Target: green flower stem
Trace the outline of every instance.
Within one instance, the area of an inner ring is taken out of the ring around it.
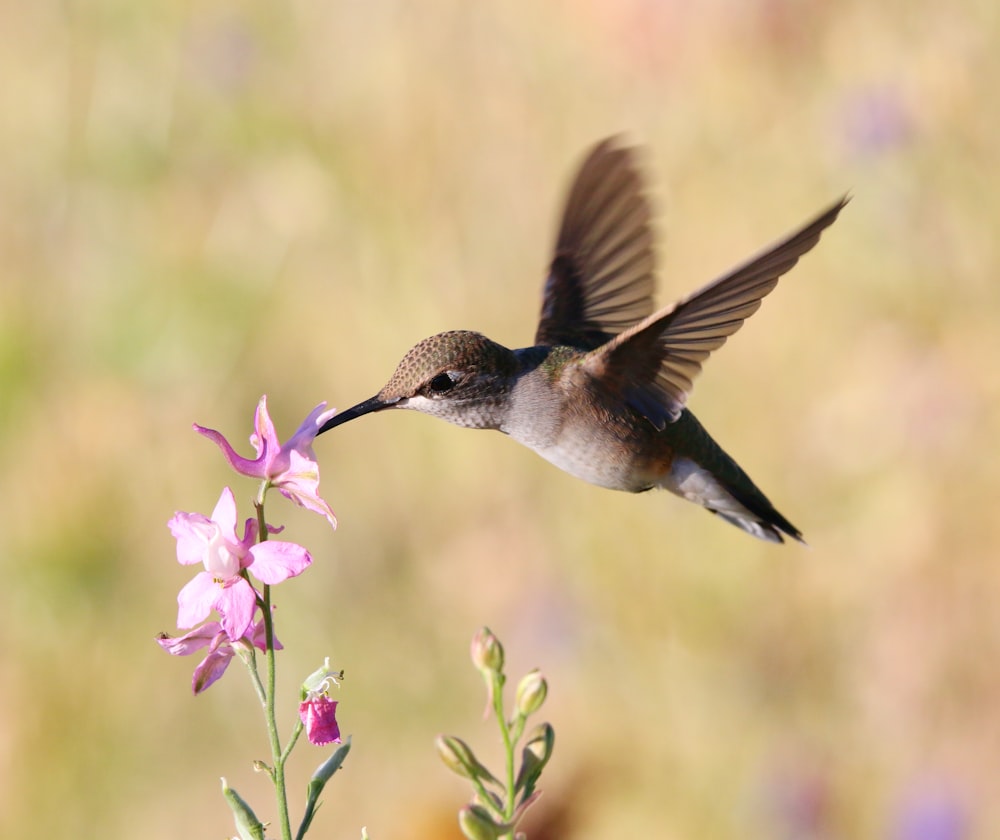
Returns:
[[[241,651],[241,656],[246,664],[248,669],[255,692],[262,706],[266,709],[266,693],[265,688],[260,678],[256,660],[256,650],[251,644],[245,653]]]
[[[477,776],[470,780],[477,791],[481,804],[498,818],[502,820],[506,820],[504,810],[498,809],[495,805],[492,797],[484,784]]]
[[[273,777],[278,815],[278,820],[283,840],[291,840],[292,836],[288,810],[284,768],[284,763],[287,756],[282,749],[277,726],[275,710],[276,666],[273,626],[270,607],[270,587],[265,584],[263,588],[267,672],[266,679],[266,695],[265,716],[273,760]]]
[[[504,676],[498,672],[494,672],[492,693],[494,712],[496,716],[500,730],[504,748],[506,769],[506,779],[505,792],[506,798],[503,816],[505,822],[509,822],[513,817],[515,809],[515,754],[516,737],[512,737],[512,732],[504,713],[503,704],[503,690]],[[503,837],[513,837],[513,832],[509,832]]]
[[[288,742],[282,754],[281,759],[283,764],[287,760],[304,728],[301,720],[296,720],[296,722]]]
[[[262,587],[262,595],[266,653],[265,717],[273,760],[272,777],[274,783],[279,825],[283,840],[292,840],[292,835],[288,810],[284,765],[287,755],[282,749],[276,721],[275,704],[276,678],[276,660],[274,646],[274,632],[270,596],[270,586],[265,583]],[[263,497],[266,487],[262,487],[255,504],[259,527],[258,541],[263,542],[269,537],[264,516]]]

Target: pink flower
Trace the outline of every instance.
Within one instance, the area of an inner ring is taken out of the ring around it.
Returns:
[[[253,645],[265,652],[266,646],[264,622],[262,617],[252,626],[247,634],[235,643],[231,641],[218,622],[209,622],[180,637],[172,637],[161,633],[156,640],[161,647],[172,655],[189,655],[205,647],[209,648],[208,654],[195,669],[192,681],[193,692],[197,695],[209,687],[222,676],[235,652],[234,645]],[[275,637],[274,650],[280,650],[283,646]]]
[[[324,745],[332,742],[341,743],[339,726],[336,720],[335,714],[338,701],[333,701],[325,694],[311,694],[300,704],[299,711],[300,719],[304,725],[309,741],[315,745]]]
[[[322,666],[307,677],[302,686],[302,701],[299,708],[300,719],[305,727],[309,741],[315,745],[322,745],[332,742],[340,743],[340,733],[335,714],[337,703],[328,697],[331,686],[339,686],[339,681],[343,679],[343,671],[336,672],[330,668],[329,657],[326,657]]]
[[[306,418],[292,437],[283,446],[279,440],[267,409],[267,395],[261,397],[255,413],[254,428],[250,441],[257,453],[257,458],[252,460],[239,456],[221,433],[194,423],[194,429],[217,444],[231,467],[240,474],[265,480],[269,486],[274,486],[287,498],[301,506],[325,516],[334,528],[337,524],[336,517],[327,503],[318,495],[319,473],[312,443],[320,427],[336,410],[324,411],[326,403],[320,403]]]
[[[257,601],[257,593],[245,576],[246,569],[266,585],[276,584],[299,574],[312,563],[312,558],[304,548],[294,543],[279,541],[267,541],[255,544],[259,526],[255,518],[246,520],[242,539],[236,535],[237,511],[232,491],[225,487],[210,519],[198,513],[177,512],[167,525],[177,540],[177,560],[184,565],[203,563],[204,567],[178,594],[178,627],[192,628],[209,616],[213,609],[219,613],[221,628],[232,642],[241,638],[248,632]]]

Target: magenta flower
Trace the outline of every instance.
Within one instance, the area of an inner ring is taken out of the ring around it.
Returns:
[[[336,720],[336,708],[339,701],[332,701],[327,694],[311,694],[300,704],[299,711],[300,719],[304,725],[309,741],[315,745],[324,745],[332,742],[341,743],[339,726]]]
[[[292,437],[283,446],[279,440],[267,409],[267,396],[263,395],[255,411],[254,428],[250,441],[257,453],[256,459],[248,459],[238,455],[223,435],[217,431],[194,424],[194,429],[217,444],[231,467],[240,474],[265,480],[268,486],[274,486],[287,498],[307,509],[325,516],[334,528],[338,524],[331,508],[318,494],[319,472],[312,444],[319,429],[336,410],[324,411],[326,403],[320,403],[306,418]]]
[[[260,582],[271,585],[298,575],[311,564],[312,558],[304,548],[294,543],[279,541],[266,541],[255,544],[259,527],[256,519],[246,520],[242,539],[236,535],[237,511],[232,491],[225,487],[210,519],[198,513],[177,512],[167,525],[177,540],[177,560],[184,565],[203,563],[205,567],[178,594],[178,626],[184,628],[195,627],[215,609],[221,618],[221,628],[232,642],[247,634],[257,602],[257,593],[244,574],[248,569]]]
[[[209,622],[180,637],[171,637],[165,634],[158,635],[156,642],[171,655],[189,655],[208,646],[208,654],[195,669],[192,680],[193,693],[197,695],[208,688],[223,675],[235,652],[234,645],[252,645],[266,652],[266,644],[264,622],[262,617],[250,629],[248,633],[237,642],[231,642],[219,622]],[[274,650],[280,650],[284,646],[274,637]]]
[[[329,693],[331,686],[339,686],[339,682],[343,677],[343,671],[337,672],[330,668],[329,657],[325,657],[323,666],[308,676],[302,686],[302,701],[299,708],[300,719],[305,727],[309,741],[315,745],[322,745],[332,742],[340,743],[340,733],[335,714],[338,702],[330,700]]]

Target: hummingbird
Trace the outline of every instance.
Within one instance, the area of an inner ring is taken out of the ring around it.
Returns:
[[[600,487],[636,493],[660,487],[703,507],[755,537],[780,544],[784,535],[803,542],[802,535],[774,506],[730,455],[720,447],[686,406],[695,379],[710,354],[736,332],[804,253],[813,248],[850,199],[843,197],[807,223],[736,268],[675,303],[654,311],[655,262],[650,208],[634,150],[613,136],[597,144],[583,160],[567,197],[542,298],[540,318],[532,346],[512,350],[475,331],[447,331],[422,340],[405,355],[378,394],[332,417],[319,429],[319,434],[363,415],[391,409],[409,409],[438,417],[461,427],[501,431],[571,475]]]

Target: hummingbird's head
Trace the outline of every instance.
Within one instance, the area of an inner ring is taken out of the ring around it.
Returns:
[[[319,434],[362,415],[390,408],[406,408],[437,416],[457,425],[476,428],[497,428],[518,365],[513,352],[476,332],[455,330],[438,334],[422,340],[405,355],[384,387],[373,397],[334,416],[320,429]]]

